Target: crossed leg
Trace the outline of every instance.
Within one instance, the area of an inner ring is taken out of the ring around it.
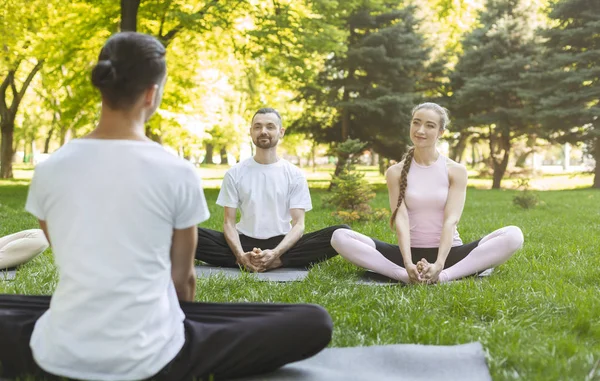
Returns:
[[[485,236],[471,252],[455,264],[443,270],[439,278],[439,282],[447,282],[480,272],[503,263],[511,257],[523,244],[523,234],[517,226],[509,226],[497,230]],[[397,263],[392,262],[376,249],[375,241],[368,236],[346,229],[338,229],[333,234],[331,244],[341,256],[358,266],[374,271],[393,279],[408,283],[408,275],[405,269]],[[418,267],[423,268],[426,264],[422,263]]]

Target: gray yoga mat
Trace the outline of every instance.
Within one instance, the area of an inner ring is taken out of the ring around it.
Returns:
[[[16,270],[0,270],[0,281],[5,281],[12,280],[15,278],[16,274]]]
[[[287,365],[272,373],[251,377],[239,379],[239,381],[277,380],[282,381],[361,381],[366,380],[389,381],[487,381],[491,380],[481,343],[476,342],[467,344],[452,346],[442,346],[407,344],[361,347],[337,348],[328,348],[311,358]]]
[[[283,268],[271,270],[261,273],[256,273],[248,272],[248,274],[258,280],[263,281],[286,282],[298,281],[303,279],[308,275],[308,271],[303,269]],[[245,273],[238,268],[215,267],[206,265],[200,265],[196,267],[196,273],[198,277],[208,277],[217,274],[221,274],[226,277],[231,278],[236,278]]]
[[[249,273],[255,278],[262,281],[287,282],[303,280],[308,274],[308,270],[298,269],[289,269],[277,269],[262,273]],[[226,277],[232,278],[236,278],[244,274],[241,270],[234,268],[215,267],[206,265],[196,266],[196,272],[198,277],[206,277],[217,274],[222,274]],[[370,271],[365,271],[365,273],[358,279],[356,283],[370,285],[402,285],[402,283]],[[16,274],[16,270],[0,270],[0,281],[14,280]],[[488,276],[492,272],[486,269],[486,272],[479,274],[479,277]]]
[[[288,268],[280,268],[261,273],[256,273],[248,272],[251,276],[260,281],[287,282],[298,281],[303,280],[308,274],[308,270]],[[238,268],[217,267],[206,265],[197,265],[196,272],[198,277],[209,277],[213,275],[220,274],[228,278],[236,278],[245,274]],[[389,278],[383,275],[370,271],[365,271],[356,282],[357,284],[374,285],[403,285],[403,283]],[[487,270],[479,275],[479,277],[488,276],[492,270]]]

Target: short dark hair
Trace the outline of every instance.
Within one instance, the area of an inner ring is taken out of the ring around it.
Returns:
[[[276,114],[279,120],[279,124],[281,128],[282,126],[282,120],[281,116],[278,111],[273,108],[260,108],[259,110],[255,112],[255,113],[252,117],[251,121],[253,122],[254,119],[256,115],[261,114],[267,114],[271,113]]]
[[[160,84],[166,74],[165,48],[158,40],[151,36],[134,32],[121,32],[110,37],[103,47],[99,55],[98,62],[92,71],[91,78],[93,84],[101,93],[104,101],[111,109],[126,109],[132,106],[142,93],[153,85]]]

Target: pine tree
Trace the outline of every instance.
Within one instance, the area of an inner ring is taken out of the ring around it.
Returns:
[[[452,101],[452,111],[459,125],[465,128],[469,126],[483,127],[483,135],[489,142],[493,172],[493,188],[499,188],[508,165],[512,143],[516,138],[530,133],[535,126],[535,121],[532,116],[531,107],[521,93],[527,82],[523,77],[539,54],[534,32],[536,27],[537,7],[527,0],[488,0],[485,9],[479,16],[480,26],[467,35],[463,41],[464,53],[460,58],[455,70],[451,77],[452,86],[455,92]]]
[[[590,151],[596,162],[593,188],[600,188],[600,0],[562,0],[555,3],[550,15],[555,26],[542,32],[546,40],[544,46],[546,50],[545,55],[534,78],[534,89],[532,97],[538,100],[537,115],[543,124],[546,135],[561,142],[586,142]]]
[[[431,51],[426,45],[424,37],[417,31],[418,23],[414,16],[414,6],[401,9],[379,11],[373,8],[359,8],[349,16],[346,23],[348,33],[346,54],[333,56],[320,75],[317,83],[302,90],[302,99],[308,104],[306,114],[295,123],[296,127],[312,134],[315,139],[322,142],[342,142],[349,138],[359,138],[385,157],[400,160],[410,142],[408,132],[412,107],[422,99],[424,93],[436,86],[437,73],[442,70],[439,64],[427,66]],[[344,164],[340,159],[335,174],[340,172]]]

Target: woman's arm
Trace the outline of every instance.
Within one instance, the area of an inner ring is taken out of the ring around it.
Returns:
[[[439,274],[442,270],[452,245],[454,233],[462,214],[465,202],[468,176],[466,168],[462,165],[450,160],[448,162],[449,187],[448,196],[444,211],[444,217],[437,258],[436,262],[425,271],[424,278],[430,281],[436,281]]]
[[[406,269],[409,275],[411,281],[415,282],[420,281],[420,277],[415,265],[413,264],[410,243],[410,228],[407,207],[404,199],[395,217],[395,230],[397,235],[398,243],[404,263]],[[403,163],[403,161],[389,168],[386,172],[386,179],[391,213],[393,213],[397,206],[398,198],[400,191],[400,180]]]

